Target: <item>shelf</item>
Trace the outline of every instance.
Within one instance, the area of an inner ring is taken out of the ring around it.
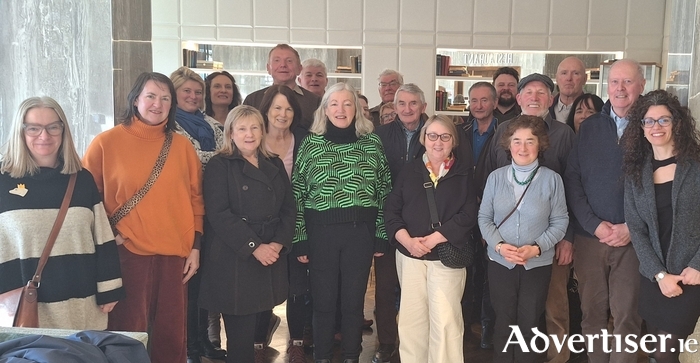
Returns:
[[[487,77],[479,77],[457,76],[436,76],[436,80],[440,80],[459,81],[486,81],[491,82],[493,78]]]
[[[444,115],[457,116],[469,116],[469,112],[467,111],[459,112],[461,111],[445,111],[443,110],[439,111],[437,110],[433,112],[436,114]]]
[[[263,76],[269,76],[269,72],[265,71],[242,70],[220,69],[194,68],[190,69],[198,73],[212,73],[216,72],[225,71],[235,75]],[[328,73],[327,76],[329,78],[338,78],[359,79],[363,78],[361,73]]]

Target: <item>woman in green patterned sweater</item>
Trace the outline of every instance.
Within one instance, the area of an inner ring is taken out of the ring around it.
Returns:
[[[372,258],[383,254],[387,241],[383,218],[383,205],[391,186],[389,169],[380,139],[374,134],[372,122],[364,118],[355,90],[345,83],[339,83],[329,88],[315,114],[314,122],[299,149],[292,178],[292,184],[297,206],[296,228],[293,251],[301,262],[310,264],[311,291],[314,304],[313,331],[316,363],[329,363],[332,355],[336,302],[340,298],[342,345],[344,363],[358,362],[361,347],[364,297]]]

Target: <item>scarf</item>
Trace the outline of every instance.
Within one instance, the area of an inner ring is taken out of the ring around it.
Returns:
[[[440,164],[439,171],[438,175],[435,175],[432,170],[432,165],[428,158],[427,153],[424,153],[422,158],[425,165],[430,174],[429,174],[432,181],[435,187],[437,186],[439,180],[447,174],[454,163],[454,158],[452,154],[445,160]]]
[[[194,114],[184,111],[178,107],[176,110],[176,121],[191,137],[199,142],[201,151],[214,151],[216,148],[216,143],[214,135],[214,131],[210,125],[205,120],[204,115],[201,111],[197,110]]]

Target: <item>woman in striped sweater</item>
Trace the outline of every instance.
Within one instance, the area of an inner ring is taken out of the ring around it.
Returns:
[[[22,103],[13,122],[9,138],[0,166],[0,228],[0,294],[23,286],[31,280],[59,210],[71,174],[77,173],[76,186],[63,224],[43,273],[39,293],[39,323],[42,328],[84,329],[103,330],[107,328],[108,314],[124,295],[117,249],[101,199],[92,175],[82,167],[75,149],[64,112],[55,100],[48,97],[32,97]]]

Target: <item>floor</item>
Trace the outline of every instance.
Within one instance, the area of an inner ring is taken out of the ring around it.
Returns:
[[[287,363],[286,351],[289,335],[285,315],[285,303],[274,308],[274,313],[283,319],[275,333],[272,341],[266,352],[267,356],[267,363]],[[492,350],[484,350],[479,347],[480,332],[480,328],[479,324],[472,324],[470,333],[465,334],[464,352],[465,362],[492,362]],[[362,351],[360,358],[360,363],[370,363],[375,352],[377,339],[373,329],[364,330],[363,336]],[[374,284],[370,280],[365,300],[365,317],[373,318],[374,302]],[[583,356],[569,361],[569,363],[588,363],[587,357]],[[649,361],[645,354],[641,353],[638,358],[638,363],[645,363]],[[342,362],[340,355],[340,349],[337,349],[333,363],[338,363]],[[202,363],[225,363],[222,361],[202,358]],[[307,352],[307,363],[313,363],[313,357],[311,352]],[[397,354],[391,361],[391,363],[400,363],[400,359]],[[222,342],[225,347],[225,337],[222,331]]]

